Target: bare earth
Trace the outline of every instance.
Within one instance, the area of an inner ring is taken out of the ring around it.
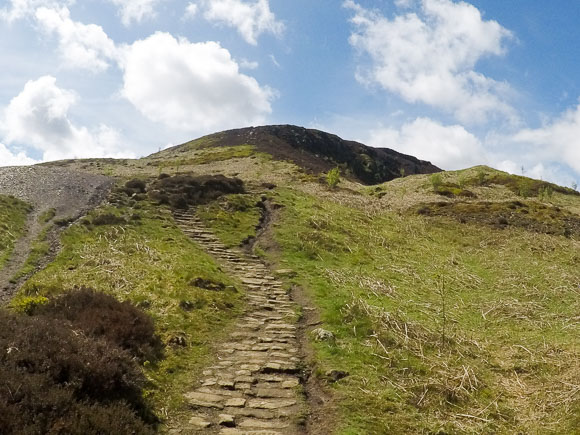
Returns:
[[[26,234],[16,243],[10,260],[0,272],[0,303],[7,301],[18,288],[18,283],[10,283],[10,279],[18,272],[25,262],[30,252],[30,247],[42,230],[45,224],[38,221],[39,217],[45,212],[51,209],[55,209],[55,220],[62,219],[77,219],[102,202],[106,196],[114,182],[113,178],[108,177],[69,170],[70,169],[38,166],[28,167],[6,167],[0,168],[0,194],[11,195],[32,205],[34,210],[29,215]],[[52,246],[51,252],[55,252],[58,244],[55,230],[48,236]]]

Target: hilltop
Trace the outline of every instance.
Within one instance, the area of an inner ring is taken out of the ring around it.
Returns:
[[[338,136],[317,130],[290,125],[271,125],[273,126],[254,127],[232,130],[214,134],[171,148],[149,157],[153,159],[177,158],[190,150],[226,147],[237,147],[250,144],[258,151],[271,155],[275,159],[289,161],[313,173],[325,172],[335,166],[341,166],[346,174],[365,184],[376,184],[391,180],[405,174],[426,174],[442,171],[429,162],[385,148],[373,148],[354,141],[343,140]]]
[[[106,433],[122,430],[140,433],[241,433],[245,430],[268,430],[272,433],[573,433],[580,423],[579,306],[580,265],[580,194],[572,189],[482,166],[445,172],[427,162],[386,149],[375,149],[322,132],[291,126],[266,126],[215,133],[140,159],[101,159],[67,160],[18,170],[41,175],[19,178],[20,188],[2,181],[13,169],[0,169],[0,267],[11,263],[18,241],[33,240],[24,269],[9,272],[16,292],[0,316],[5,331],[63,329],[49,340],[63,341],[62,349],[80,349],[73,361],[91,360],[105,344],[119,358],[73,379],[123,379],[99,396],[55,375],[46,390],[83,398],[78,404],[51,408],[59,421],[79,420]],[[0,431],[11,433],[3,416],[38,409],[33,382],[0,416]],[[59,366],[66,361],[42,347],[38,334],[18,336],[18,346],[40,345],[37,354]],[[20,371],[20,353],[13,351],[4,357],[6,375]],[[29,372],[47,382],[43,366],[27,353]],[[340,168],[339,184],[332,188],[326,180],[329,170]],[[69,191],[63,195],[32,195],[40,182],[45,192]],[[53,251],[45,247],[50,229],[59,242]],[[88,287],[115,297],[107,301],[81,288]],[[127,421],[124,429],[108,427],[104,421]],[[69,193],[72,180],[84,186],[76,195]],[[14,339],[6,331],[0,340],[13,347]],[[55,392],[45,403],[64,403]],[[32,224],[43,229],[30,237]],[[33,424],[49,426],[48,418]]]

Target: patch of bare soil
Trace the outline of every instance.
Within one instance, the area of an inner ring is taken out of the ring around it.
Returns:
[[[305,394],[309,407],[309,413],[305,423],[306,434],[328,434],[334,432],[337,410],[336,402],[325,380],[313,375],[316,365],[314,352],[309,337],[311,332],[321,324],[319,313],[306,293],[300,286],[293,285],[290,294],[292,301],[301,308],[302,314],[298,322],[297,335],[301,360],[305,362],[307,367],[302,380]],[[270,261],[265,264],[274,272],[289,272],[280,269],[279,258],[280,248],[273,235],[272,225],[279,219],[280,207],[270,201],[264,201],[264,213],[255,239],[244,248],[249,249],[256,245],[268,252]]]
[[[13,196],[33,205],[33,210],[28,217],[26,233],[15,245],[11,258],[4,268],[0,272],[0,303],[6,302],[17,290],[19,286],[27,277],[23,277],[17,282],[11,282],[12,278],[24,265],[30,253],[31,247],[46,226],[39,218],[47,211],[54,209],[54,217],[51,221],[63,224],[74,221],[102,202],[107,195],[114,182],[113,178],[69,170],[64,168],[60,168],[37,166],[27,167],[6,167],[0,168],[0,194]],[[62,226],[52,226],[47,235],[47,239],[51,246],[48,258],[43,259],[42,263],[47,264],[58,251],[58,234]]]

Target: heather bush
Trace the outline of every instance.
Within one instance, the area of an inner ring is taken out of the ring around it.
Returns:
[[[152,318],[129,302],[120,302],[112,296],[86,288],[81,288],[67,293],[45,304],[36,306],[32,311],[34,315],[57,319],[66,320],[76,329],[91,337],[102,338],[127,351],[141,362],[158,360],[162,355],[162,342],[156,334]]]
[[[145,378],[130,354],[104,339],[89,337],[73,329],[71,323],[64,320],[38,316],[31,317],[0,311],[0,405],[0,433],[6,435],[19,434],[85,434],[154,433],[150,426],[155,420],[142,397],[142,389],[145,384]]]
[[[126,219],[120,216],[110,213],[104,213],[94,217],[92,220],[92,224],[97,226],[106,225],[119,225],[127,223]]]
[[[212,176],[204,176],[178,175],[173,177],[167,176],[159,179],[153,182],[148,190],[149,197],[153,200],[161,204],[169,204],[172,208],[186,209],[192,205],[205,204],[225,194],[237,194],[244,193],[243,183],[240,179],[234,178],[229,178],[222,175]]]

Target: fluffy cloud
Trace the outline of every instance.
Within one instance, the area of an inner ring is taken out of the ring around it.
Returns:
[[[122,157],[127,155],[117,151],[120,144],[120,138],[116,131],[105,126],[101,126],[94,131],[90,131],[85,127],[76,126],[69,118],[68,114],[69,110],[77,101],[77,96],[73,92],[57,87],[55,77],[45,76],[33,81],[29,81],[19,95],[13,98],[3,113],[1,125],[5,141],[33,147],[43,152],[43,160],[55,160],[65,158],[98,157]]]
[[[260,35],[267,32],[279,36],[283,32],[285,27],[283,23],[277,20],[274,13],[270,10],[269,0],[258,0],[251,2],[240,0],[200,0],[201,5],[204,7],[204,17],[209,21],[220,23],[237,29],[246,42],[253,45],[257,45],[257,40]]]
[[[43,7],[52,8],[60,8],[74,3],[74,0],[9,0],[9,5],[0,9],[0,18],[11,22],[20,19],[33,15],[37,8]]]
[[[31,165],[39,162],[29,157],[22,151],[17,152],[13,152],[4,145],[5,144],[0,143],[0,166],[14,166]]]
[[[412,103],[421,102],[453,113],[459,121],[472,123],[486,121],[491,114],[506,117],[512,122],[516,121],[515,111],[499,96],[509,91],[509,86],[490,79],[475,70],[476,63],[483,57],[503,55],[505,51],[504,42],[511,37],[511,33],[496,22],[483,20],[480,11],[473,6],[464,2],[456,3],[450,0],[422,0],[419,7],[396,16],[391,19],[376,12],[365,9],[352,0],[346,0],[343,5],[355,12],[351,21],[356,29],[350,37],[351,45],[370,58],[370,64],[358,71],[357,79],[366,84],[375,84],[402,97],[406,101]],[[413,4],[408,1],[399,1],[398,5],[407,7]]]
[[[398,130],[385,128],[372,131],[369,142],[372,146],[389,148],[427,160],[446,170],[461,169],[476,165],[483,164],[487,161],[481,142],[476,137],[459,125],[445,126],[433,120],[426,118],[419,118],[414,121],[404,125]]]
[[[66,66],[97,71],[103,71],[109,67],[108,61],[116,57],[116,48],[114,42],[109,38],[101,27],[93,24],[87,25],[71,20],[68,8],[52,9],[41,7],[36,10],[35,17],[42,30],[48,34],[57,34],[59,41],[59,50]]]
[[[231,57],[230,52],[214,42],[192,43],[185,39],[176,39],[170,34],[158,32],[144,40],[140,40],[125,48],[122,63],[124,71],[124,83],[123,94],[140,112],[153,121],[161,122],[171,127],[189,131],[202,131],[263,122],[265,116],[271,112],[271,101],[274,97],[274,92],[266,87],[261,87],[255,79],[239,72],[239,66]]]
[[[534,147],[532,151],[539,158],[562,163],[570,167],[580,174],[580,103],[576,108],[566,111],[563,115],[544,126],[537,129],[526,129],[522,130],[513,136],[512,140],[521,144],[528,144]]]
[[[133,22],[139,23],[145,19],[150,18],[155,16],[155,7],[163,0],[109,0],[118,7],[122,22],[125,26],[129,26]]]

